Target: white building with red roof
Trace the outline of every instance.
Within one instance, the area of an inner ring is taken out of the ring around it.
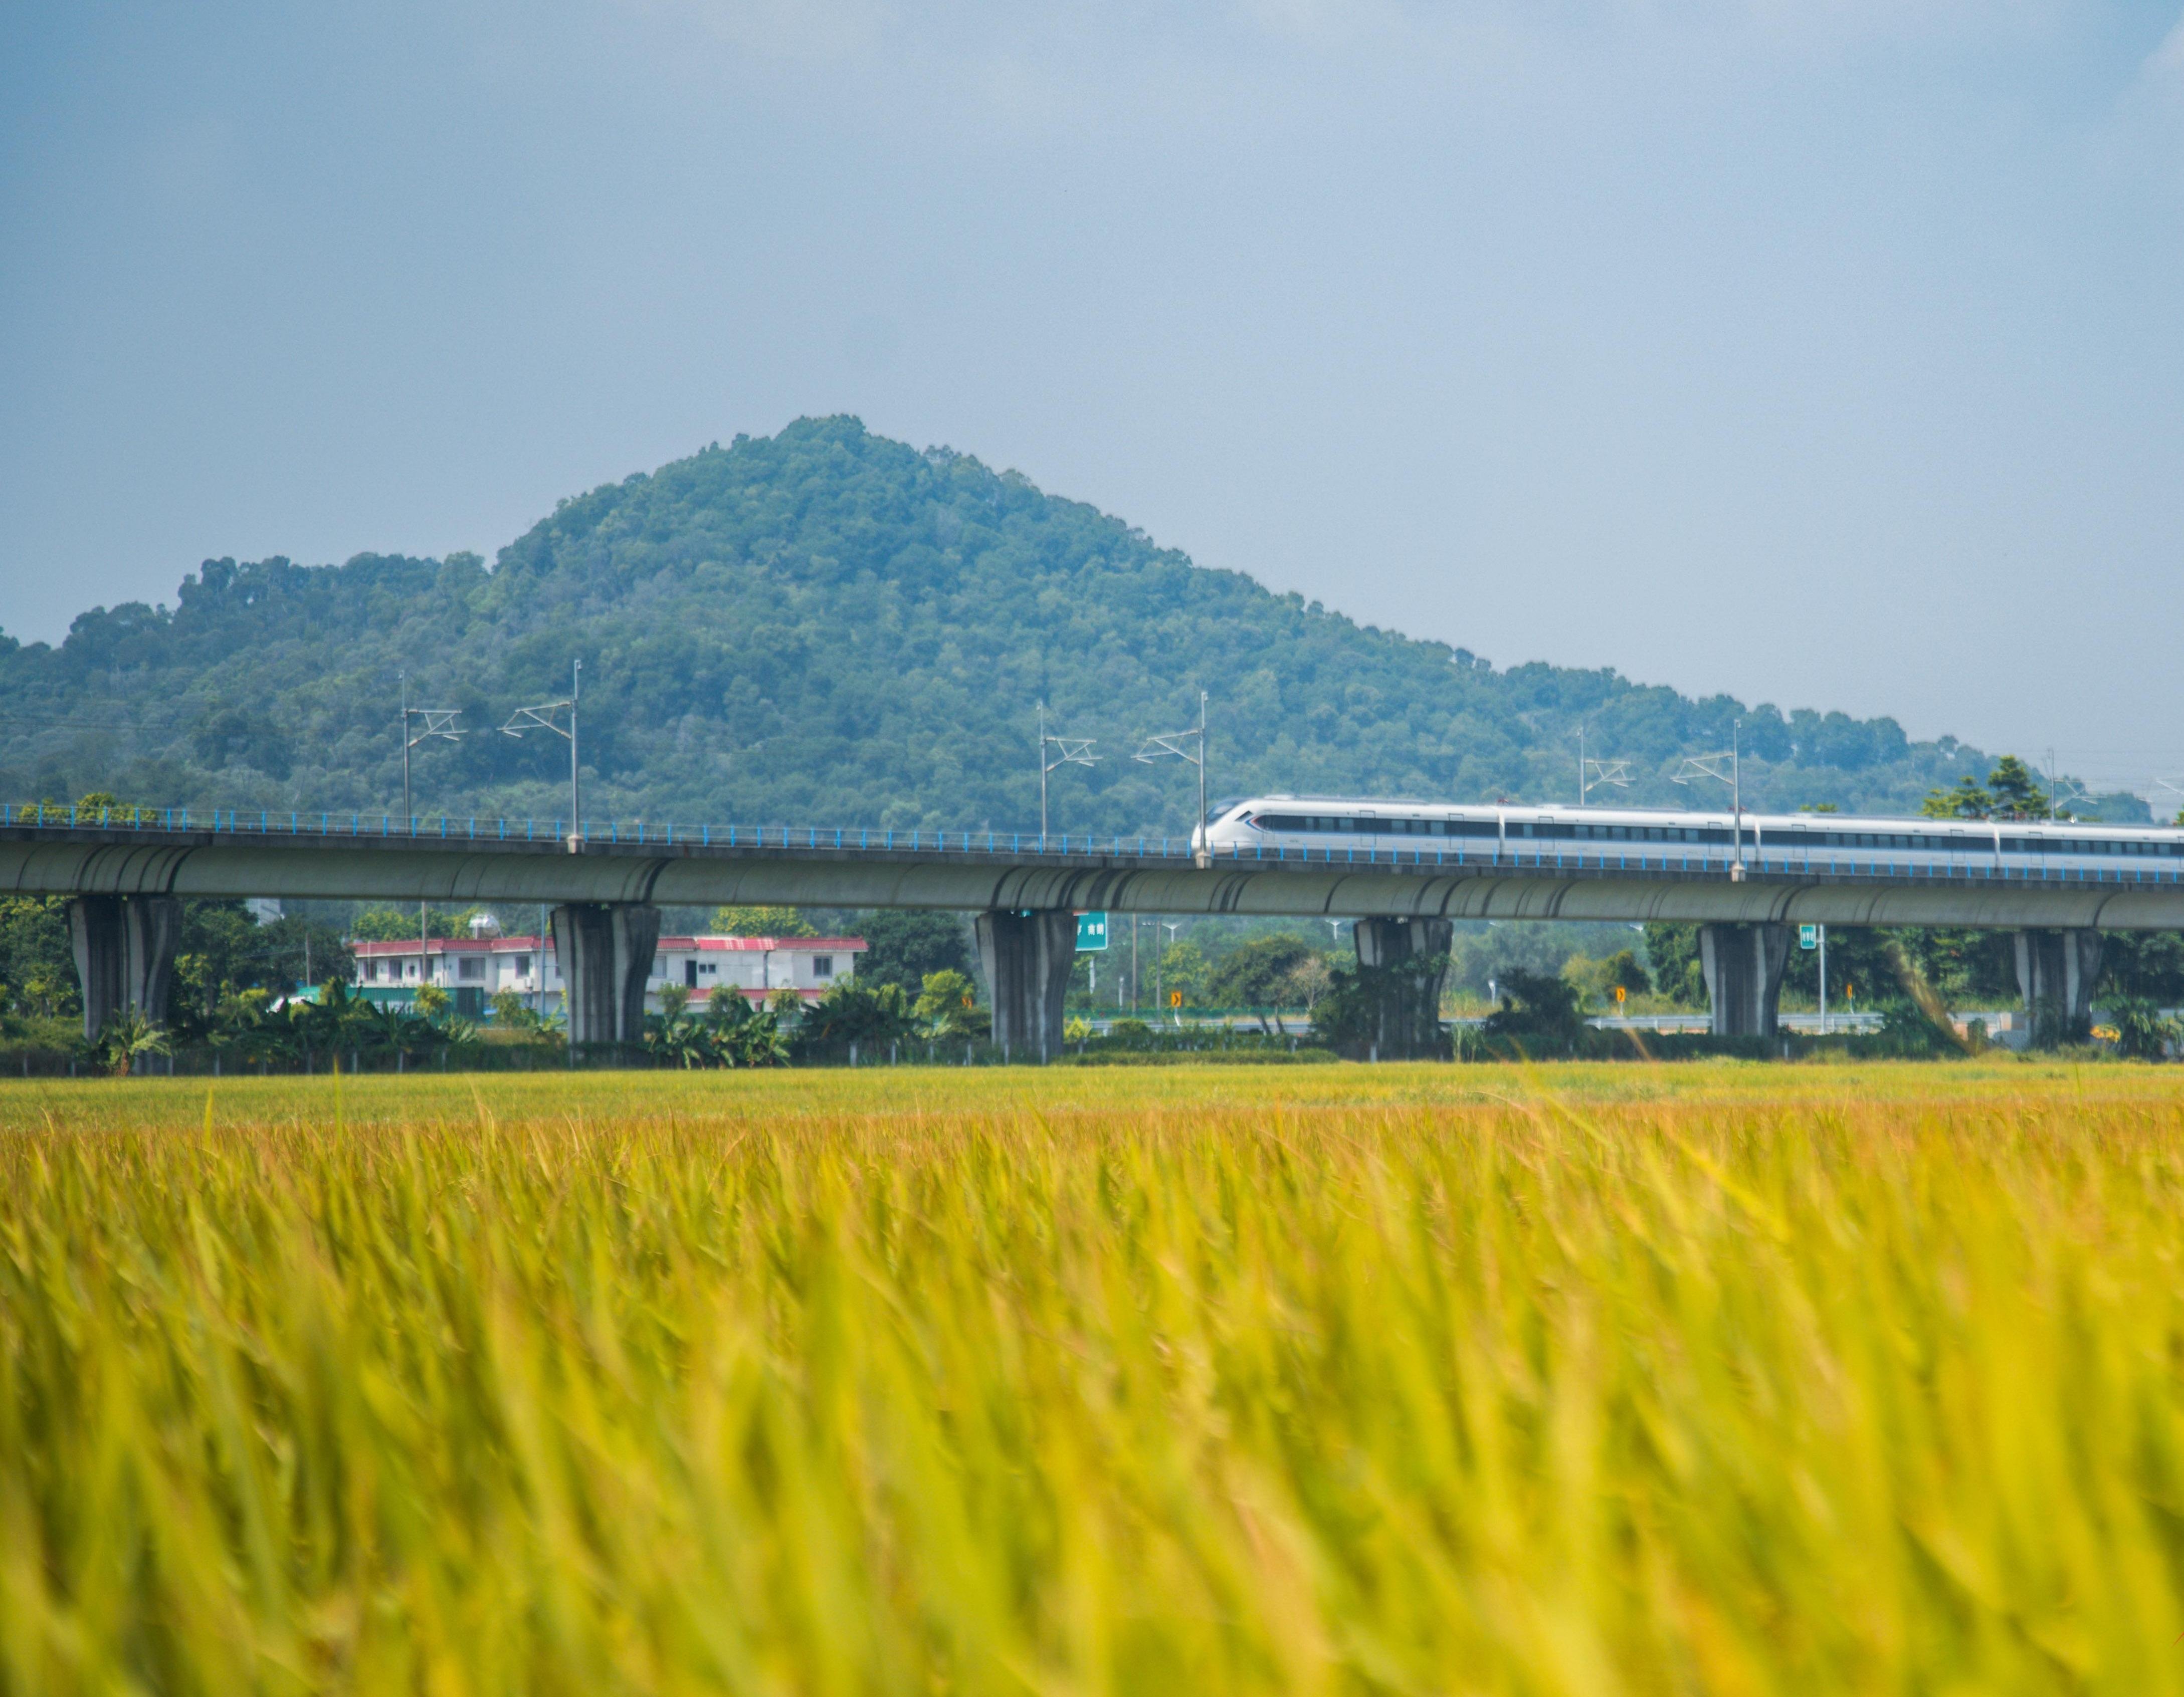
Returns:
[[[354,941],[350,944],[357,965],[357,990],[369,1001],[406,1005],[423,983],[432,983],[452,995],[457,1013],[478,1017],[501,991],[515,990],[533,1008],[550,1015],[561,1009],[564,993],[550,944],[542,949],[538,937],[482,932],[468,937],[393,941]],[[856,956],[869,946],[862,938],[758,938],[700,935],[660,937],[647,983],[647,1010],[660,1011],[660,992],[673,984],[687,991],[690,1007],[701,1011],[716,991],[733,991],[755,1004],[778,988],[790,988],[806,1002],[815,1001],[833,984],[853,977]]]

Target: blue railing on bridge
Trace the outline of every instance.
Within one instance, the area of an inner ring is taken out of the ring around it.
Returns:
[[[32,804],[0,804],[0,826],[270,836],[567,845],[757,850],[772,848],[850,853],[955,853],[1019,860],[1029,856],[1192,862],[1190,839],[1168,837],[818,826],[655,824],[648,821],[580,821],[572,834],[565,820],[510,820],[443,815],[410,818],[355,812]],[[1585,874],[1635,873],[1656,877],[1728,876],[1736,863],[1727,856],[1524,850],[1507,846],[1479,849],[1286,848],[1277,845],[1216,845],[1216,862],[1304,866],[1344,865],[1413,871],[1519,870]],[[2184,880],[2184,870],[1894,861],[1869,856],[1766,856],[1762,853],[1742,863],[1750,876],[1864,878],[1888,882],[2172,886]]]

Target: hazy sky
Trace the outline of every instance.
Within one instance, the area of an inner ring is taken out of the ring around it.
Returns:
[[[875,0],[13,8],[0,10],[0,628],[53,640],[92,603],[164,598],[203,556],[497,550],[566,494],[800,415],[844,411],[921,446],[941,442],[1117,513],[1197,559],[1493,658],[1605,665],[1689,691],[1897,715],[1911,732],[2043,752],[2105,783],[2184,777],[2184,40],[2178,4],[1791,0],[923,6]]]

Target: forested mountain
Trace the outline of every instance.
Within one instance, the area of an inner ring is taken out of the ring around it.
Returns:
[[[1212,791],[1358,791],[1471,799],[1572,799],[1580,723],[1592,754],[1630,761],[1633,799],[1662,804],[1725,798],[1669,782],[1682,756],[1728,747],[1731,720],[1742,717],[1747,804],[1914,810],[1929,788],[1988,768],[1985,754],[1953,742],[1912,743],[1893,721],[1738,704],[1538,662],[1500,670],[1462,649],[1376,629],[1163,548],[1124,523],[945,448],[919,452],[834,417],[733,442],[563,503],[495,561],[359,556],[338,567],[208,560],[167,609],[134,604],[83,614],[58,648],[0,639],[0,798],[62,798],[97,788],[152,803],[398,810],[398,674],[407,672],[413,703],[461,709],[462,742],[426,743],[415,756],[419,811],[555,816],[566,810],[566,745],[495,734],[514,708],[565,695],[572,659],[582,658],[585,811],[594,817],[1006,828],[1037,824],[1034,704],[1046,700],[1055,729],[1097,739],[1100,764],[1054,776],[1055,829],[1173,832],[1187,829],[1195,795],[1188,767],[1132,762],[1141,736],[1190,724],[1200,686],[1211,693]]]

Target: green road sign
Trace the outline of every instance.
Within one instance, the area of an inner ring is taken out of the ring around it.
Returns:
[[[1107,948],[1107,915],[1106,912],[1086,912],[1077,915],[1076,949],[1079,952],[1105,951]]]
[[[1799,944],[1801,949],[1806,950],[1816,949],[1818,943],[1818,926],[1814,924],[1803,924],[1799,926]]]

